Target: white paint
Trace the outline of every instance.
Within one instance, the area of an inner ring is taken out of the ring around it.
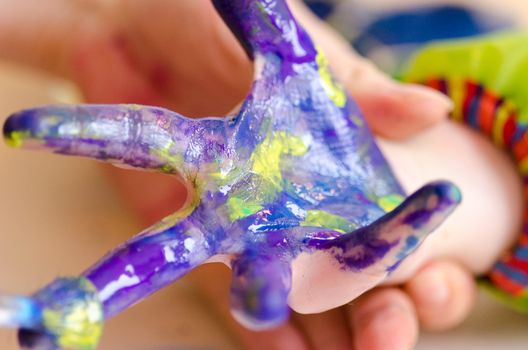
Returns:
[[[196,244],[195,240],[192,238],[188,238],[184,240],[184,245],[188,252],[191,253],[193,251]]]
[[[223,185],[225,186],[221,186],[219,189],[220,192],[225,195],[231,190],[231,186],[229,185]]]
[[[12,324],[12,320],[11,313],[7,310],[1,309],[0,307],[0,325],[5,326],[11,326]]]
[[[306,214],[307,214],[305,210],[301,208],[296,204],[292,202],[288,202],[287,204],[286,202],[286,207],[298,218],[302,219],[306,218]]]
[[[175,262],[176,261],[176,257],[174,253],[174,252],[170,246],[164,246],[163,251],[166,262],[171,263]]]
[[[249,230],[254,233],[255,233],[261,228],[267,225],[259,225],[253,224],[249,226],[248,229]]]
[[[304,56],[307,54],[303,47],[302,46],[299,40],[299,33],[297,32],[297,28],[295,22],[292,20],[285,24],[283,28],[284,32],[284,36],[288,42],[292,44],[292,47],[296,56]]]
[[[132,275],[122,274],[119,279],[111,282],[106,285],[101,291],[99,295],[102,302],[104,302],[114,295],[118,291],[124,288],[133,286],[139,284],[140,280],[138,276]],[[131,274],[135,273],[134,269],[132,265],[128,265],[125,267],[125,271]]]

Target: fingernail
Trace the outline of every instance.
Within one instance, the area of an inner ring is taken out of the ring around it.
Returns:
[[[410,283],[410,287],[418,300],[417,301],[421,304],[430,305],[434,305],[436,306],[446,304],[450,297],[450,289],[444,273],[433,268],[427,268],[418,274]]]
[[[446,114],[450,113],[454,109],[454,105],[451,99],[442,93],[440,92],[424,86],[412,84],[406,84],[402,86],[407,96],[406,97],[410,103],[414,103],[416,107],[414,108],[422,108],[425,110],[431,109],[436,110],[440,110]]]

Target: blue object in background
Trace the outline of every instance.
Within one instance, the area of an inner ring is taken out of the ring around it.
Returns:
[[[304,0],[307,6],[320,18],[325,20],[336,29],[341,32],[360,54],[370,59],[389,74],[397,75],[411,54],[422,46],[432,41],[455,39],[480,35],[495,31],[507,29],[512,27],[512,21],[480,7],[475,8],[453,5],[426,5],[416,6],[401,10],[377,10],[357,4],[352,0]]]
[[[306,5],[320,18],[322,19],[326,19],[333,11],[335,7],[335,5],[332,1],[316,0],[305,0]]]
[[[506,22],[480,12],[476,12],[460,6],[435,6],[390,13],[376,19],[369,24],[353,42],[355,48],[362,54],[367,54],[374,46],[385,45],[391,46],[408,44],[418,45],[437,40],[453,39],[479,35],[507,28],[511,26]]]

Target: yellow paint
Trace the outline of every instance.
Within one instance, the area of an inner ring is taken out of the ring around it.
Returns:
[[[257,212],[263,208],[258,202],[249,200],[245,200],[237,197],[232,197],[228,199],[227,204],[228,209],[230,218],[233,221],[249,216]]]
[[[308,148],[300,138],[283,131],[279,131],[268,136],[262,143],[257,146],[251,156],[252,166],[252,172],[259,175],[264,179],[269,181],[275,187],[279,190],[282,188],[282,177],[280,165],[280,162],[283,155],[301,156],[307,152]]]
[[[172,148],[175,144],[173,140],[170,140],[164,147],[157,149],[151,149],[151,153],[157,156],[163,163],[161,170],[166,173],[172,173],[176,170],[181,170],[182,166],[184,162],[182,154],[173,153]]]
[[[146,230],[151,234],[155,234],[166,230],[174,226],[183,219],[189,216],[196,208],[200,203],[200,194],[202,193],[203,185],[202,181],[196,178],[191,184],[187,186],[188,197],[186,203],[182,207],[182,208],[173,213],[159,221]]]
[[[504,141],[503,136],[504,126],[510,114],[515,108],[512,102],[507,99],[497,110],[496,116],[493,127],[492,133],[492,137],[493,141],[496,145],[500,147],[504,147]]]
[[[56,115],[46,115],[46,123],[52,125],[57,125],[64,119],[62,116]]]
[[[305,220],[301,222],[301,226],[322,227],[336,231],[342,233],[346,233],[351,231],[356,227],[354,225],[344,218],[338,215],[333,214],[325,211],[319,210],[308,210]]]
[[[449,93],[454,105],[454,108],[452,114],[452,119],[458,121],[463,122],[463,105],[465,93],[464,80],[462,77],[453,77],[448,80],[448,85],[449,83],[448,89]]]
[[[30,132],[26,130],[27,131],[14,131],[9,134],[5,141],[11,147],[18,148],[22,146],[25,139],[29,138],[30,134]]]
[[[394,195],[389,195],[379,198],[377,203],[385,212],[389,212],[393,210],[397,207],[404,201],[404,197],[401,197],[403,196],[396,194],[392,194]]]
[[[323,84],[324,89],[329,97],[334,103],[337,107],[344,107],[346,103],[346,94],[343,88],[339,84],[335,82],[329,68],[328,61],[322,50],[318,49],[318,53],[316,58],[316,62],[319,68],[318,71]]]
[[[155,234],[166,230],[174,226],[183,219],[189,216],[194,210],[198,206],[193,201],[192,203],[183,207],[183,208],[164,218],[147,229],[151,234]]]
[[[82,299],[77,301],[75,305],[68,305],[67,313],[65,314],[60,311],[47,309],[43,313],[43,319],[47,329],[53,334],[57,336],[57,344],[62,348],[68,348],[80,350],[92,350],[96,348],[103,331],[103,312],[101,304],[96,300],[90,300]],[[87,280],[83,280],[83,287],[87,290],[96,293],[95,287]]]
[[[216,170],[214,171],[203,171],[213,180],[214,180],[217,186],[224,186],[235,182],[239,179],[244,176],[242,169],[237,167],[233,167],[228,170],[215,171],[219,168],[215,167],[210,167]]]
[[[284,155],[301,156],[307,152],[308,148],[301,138],[292,135],[284,131],[270,133],[263,142],[256,146],[250,158],[252,163],[251,168],[252,176],[247,186],[243,188],[237,189],[236,193],[232,193],[226,204],[226,208],[232,221],[246,217],[255,213],[263,208],[263,203],[270,201],[282,190],[282,183],[281,160]],[[230,180],[234,180],[244,173],[234,170],[226,174],[218,173],[209,174],[219,182],[225,184]]]
[[[356,125],[360,127],[362,127],[364,124],[362,119],[358,116],[353,114],[353,115],[350,116],[350,118],[354,123]]]
[[[123,104],[122,106],[126,108],[127,109],[135,111],[139,111],[143,109],[144,107],[143,105],[135,104]]]

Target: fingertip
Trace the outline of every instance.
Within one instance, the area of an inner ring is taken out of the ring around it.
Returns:
[[[400,103],[404,105],[400,110],[402,113],[401,118],[408,118],[409,122],[415,122],[419,131],[447,118],[452,111],[454,107],[452,100],[442,93],[427,87],[421,85],[397,83],[399,91]]]
[[[456,263],[447,261],[431,263],[421,270],[406,284],[405,288],[415,305],[416,311],[422,327],[428,330],[437,331],[447,330],[456,326],[462,322],[468,315],[475,302],[476,294],[476,287],[473,276],[467,271]]]
[[[411,102],[422,103],[422,102],[431,107],[437,107],[438,109],[448,113],[451,112],[454,106],[452,101],[449,97],[442,93],[426,86],[417,84],[396,82],[394,89],[398,89],[401,97],[407,99],[403,102]]]
[[[376,134],[391,139],[401,139],[409,137],[447,118],[453,108],[453,103],[449,98],[441,93],[426,87],[418,85],[398,83],[388,79],[378,79],[378,82],[370,84],[358,91],[354,96],[363,111],[370,126]]]
[[[378,289],[362,297],[355,302],[350,310],[351,315],[350,319],[354,337],[355,348],[360,350],[364,349],[375,350],[405,350],[412,349],[418,337],[418,325],[414,309],[410,300],[401,290],[394,288]]]
[[[35,110],[25,110],[13,114],[8,117],[3,126],[3,134],[4,140],[8,146],[16,148],[23,146],[27,139],[28,139],[35,135],[38,128],[38,118],[35,117]]]
[[[266,255],[255,256],[248,254],[243,254],[232,260],[232,277],[230,293],[231,307],[232,314],[237,321],[247,328],[256,331],[263,331],[275,328],[287,322],[290,312],[288,305],[288,296],[291,285],[291,269],[288,261]]]

